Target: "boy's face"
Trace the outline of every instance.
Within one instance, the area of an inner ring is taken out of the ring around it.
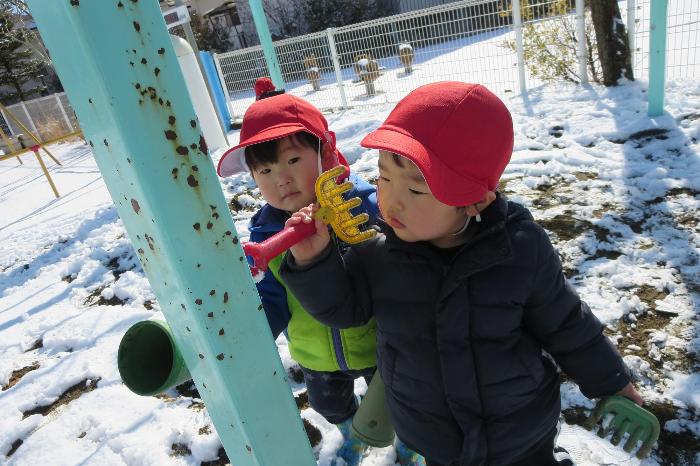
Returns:
[[[385,221],[389,224],[400,239],[407,242],[428,241],[438,247],[445,248],[460,245],[461,237],[451,235],[460,230],[467,219],[466,209],[442,204],[431,193],[419,169],[409,160],[399,156],[397,164],[392,153],[379,150],[379,176],[377,194],[380,211]]]
[[[318,176],[318,156],[315,149],[301,144],[299,140],[294,134],[280,139],[277,149],[277,163],[261,164],[252,170],[252,175],[260,190],[262,196],[273,207],[287,211],[294,212],[314,202],[316,198],[315,189],[315,182]]]

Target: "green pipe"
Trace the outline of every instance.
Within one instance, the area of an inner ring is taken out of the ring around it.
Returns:
[[[149,320],[136,323],[128,329],[120,342],[117,359],[119,372],[123,382],[131,391],[139,395],[146,396],[156,395],[185,382],[192,378],[167,323],[157,320]]]

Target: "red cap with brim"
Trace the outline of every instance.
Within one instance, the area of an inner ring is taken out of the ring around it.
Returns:
[[[409,136],[383,126],[368,135],[360,142],[363,147],[384,150],[397,154],[412,161],[418,167],[435,197],[442,203],[453,206],[466,206],[481,201],[489,190],[486,185],[474,179],[461,176],[453,172],[436,157],[432,154],[430,150],[414,139]],[[451,186],[451,189],[440,189],[441,186]]]
[[[290,94],[282,94],[257,101],[250,106],[244,115],[239,144],[228,150],[222,155],[217,168],[217,173],[223,177],[247,170],[245,159],[245,147],[281,138],[304,131],[314,135],[326,144],[330,144],[340,164],[348,166],[346,159],[335,146],[333,134],[329,131],[326,119],[318,109],[305,100]]]
[[[502,101],[482,85],[447,81],[428,84],[416,89],[401,100],[380,127],[366,136],[360,143],[364,147],[385,150],[402,156],[412,161],[420,170],[433,195],[442,203],[453,206],[468,206],[483,200],[487,192],[496,190],[501,176],[511,157],[514,138],[511,114]]]

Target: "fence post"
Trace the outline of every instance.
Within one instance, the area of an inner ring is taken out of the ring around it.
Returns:
[[[335,72],[338,89],[340,93],[341,99],[342,108],[344,109],[348,108],[348,106],[344,88],[342,74],[340,64],[338,58],[334,36],[334,28],[327,28],[326,31]]]
[[[227,107],[230,103],[230,110],[232,111],[231,118],[230,117],[232,124],[236,118],[236,114],[234,109],[232,99],[228,87],[221,65],[219,58],[219,54],[215,53],[212,55],[218,76],[226,98],[226,103]]]
[[[666,59],[667,21],[667,12],[668,0],[651,0],[650,11],[650,18],[649,77],[648,100],[648,116],[658,116],[663,113]]]
[[[68,116],[64,109],[58,93],[57,92],[54,96],[65,122],[69,129],[71,133],[75,131]]]
[[[29,126],[33,132],[34,133],[38,135],[39,135],[39,133],[35,124],[29,113],[25,103],[23,102],[25,101],[20,101],[20,103],[19,103],[23,110],[27,118]]]
[[[636,27],[636,0],[627,0],[627,23],[628,41],[632,62],[634,64],[634,56],[636,49],[635,39]]]
[[[588,83],[586,46],[585,17],[585,13],[584,0],[576,0],[576,27],[578,44],[577,42],[577,50],[580,84]]]
[[[512,0],[512,5],[513,27],[516,37],[516,48],[518,72],[520,91],[522,93],[526,92],[524,55],[523,48],[522,20],[521,15],[520,0]]]

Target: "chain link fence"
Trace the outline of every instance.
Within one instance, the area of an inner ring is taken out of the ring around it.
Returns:
[[[0,129],[9,137],[20,146],[25,142],[27,146],[34,144],[33,139],[27,134],[27,130],[31,131],[42,141],[50,141],[80,131],[78,121],[65,93],[55,94],[27,101],[20,102],[6,107],[7,111],[0,110]],[[21,125],[14,120],[20,121]],[[0,144],[4,143],[1,139]]]
[[[582,28],[591,31],[590,18],[575,11],[576,0],[465,0],[279,41],[274,44],[287,92],[303,97],[322,109],[330,109],[396,102],[411,90],[425,83],[450,79],[484,84],[501,96],[542,84],[542,80],[531,74],[527,66],[518,67],[520,60],[515,46],[517,33],[523,33],[525,42],[534,29],[558,21],[575,32],[579,21]],[[685,2],[681,8],[669,8],[669,27],[667,51],[667,78],[697,77],[700,66],[700,2]],[[257,78],[269,75],[261,46],[214,55],[218,71],[233,114],[240,117],[254,100],[253,85]],[[648,71],[649,33],[649,0],[627,0],[619,3],[622,17],[630,29],[634,71],[637,78],[646,79]],[[510,5],[520,3],[521,23],[515,21]],[[573,50],[574,61],[579,52]]]

